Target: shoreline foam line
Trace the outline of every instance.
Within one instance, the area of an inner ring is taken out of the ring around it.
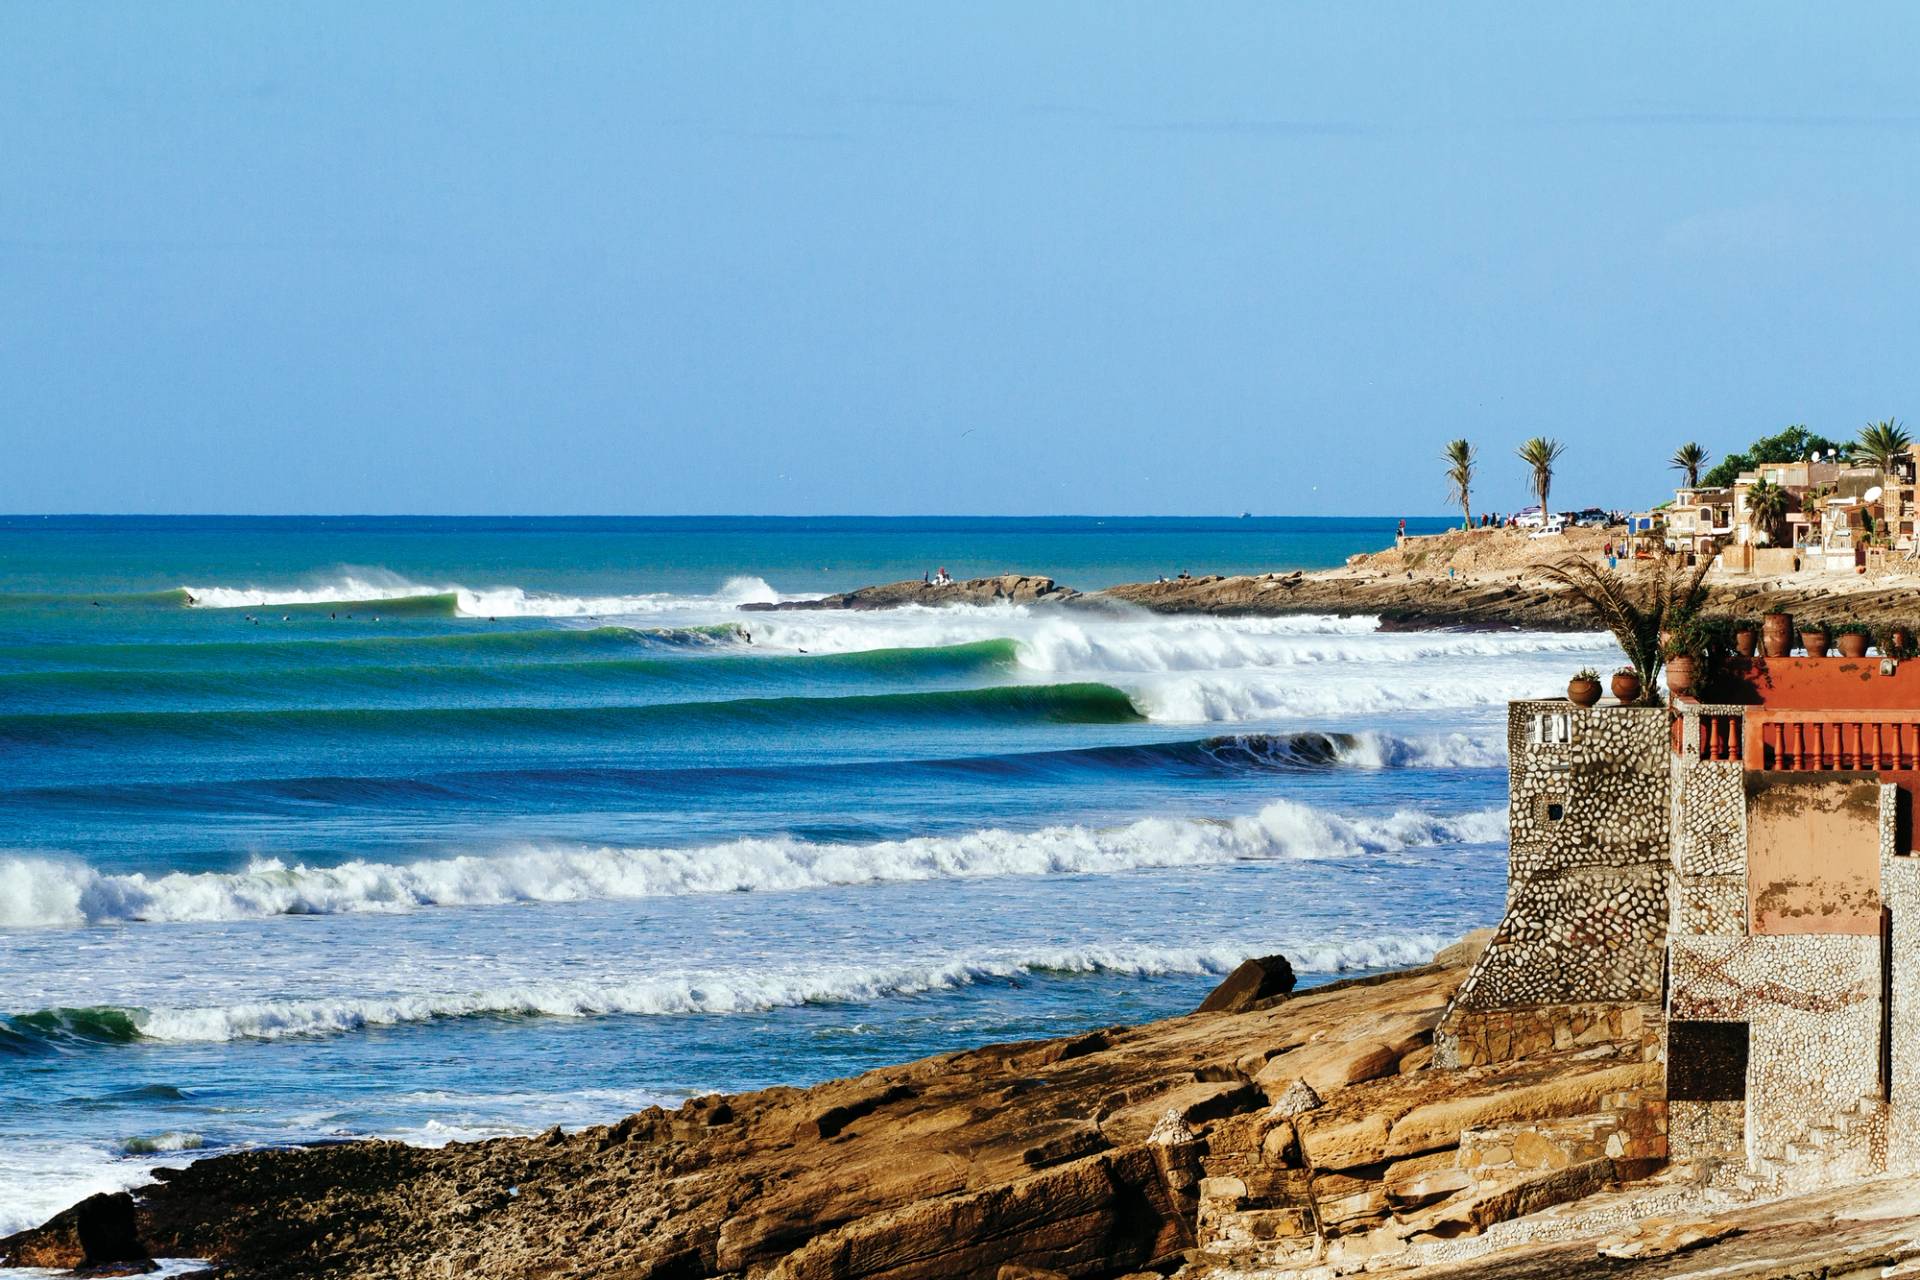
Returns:
[[[196,1008],[49,1010],[0,1019],[0,1029],[25,1035],[41,1024],[110,1019],[132,1026],[134,1034],[100,1043],[147,1041],[191,1043],[281,1039],[466,1018],[568,1018],[743,1014],[818,1003],[864,1003],[1036,976],[1099,976],[1139,978],[1225,974],[1249,955],[1275,948],[1269,940],[1184,948],[1121,944],[950,957],[889,967],[829,966],[805,972],[753,973],[700,972],[643,979],[511,984],[468,993],[411,993],[250,1002]],[[1299,971],[1325,973],[1422,963],[1445,941],[1439,935],[1411,932],[1368,938],[1281,948]]]

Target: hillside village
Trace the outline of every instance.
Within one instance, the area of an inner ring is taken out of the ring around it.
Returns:
[[[1453,440],[1442,454],[1454,500],[1462,509],[1465,534],[1485,534],[1505,549],[1499,567],[1522,567],[1574,551],[1598,551],[1617,567],[1667,552],[1711,560],[1718,575],[1875,574],[1900,569],[1899,561],[1915,559],[1916,464],[1912,440],[1895,419],[1863,426],[1854,442],[1841,445],[1796,426],[1762,439],[1701,474],[1713,455],[1695,442],[1682,445],[1669,464],[1684,475],[1671,500],[1634,513],[1597,509],[1556,512],[1548,505],[1555,466],[1565,450],[1559,441],[1535,438],[1516,451],[1530,472],[1535,505],[1506,516],[1476,514],[1472,497],[1478,454],[1466,440]],[[1456,539],[1447,566],[1456,570],[1496,566],[1454,558],[1469,546]],[[1419,551],[1422,539],[1402,533],[1396,549]],[[1589,535],[1573,545],[1559,540],[1582,531]]]

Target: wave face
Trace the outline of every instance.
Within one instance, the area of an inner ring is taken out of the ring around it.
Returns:
[[[1127,695],[1111,685],[1083,683],[809,697],[800,696],[591,706],[371,707],[269,710],[76,712],[0,715],[0,746],[60,746],[163,741],[289,739],[301,742],[510,734],[523,741],[539,738],[617,738],[639,733],[763,726],[917,724],[943,721],[1123,724],[1142,718]]]
[[[1441,816],[1404,809],[1383,817],[1343,817],[1289,801],[1274,801],[1254,815],[1220,820],[1148,819],[1109,829],[1072,825],[1021,832],[1002,829],[856,845],[815,844],[788,836],[734,841],[700,848],[605,848],[535,849],[495,856],[465,856],[398,865],[357,861],[324,868],[265,861],[238,873],[108,874],[80,864],[22,856],[0,860],[0,926],[29,926],[238,920],[277,916],[409,911],[432,907],[664,897],[983,877],[1122,873],[1149,868],[1212,866],[1241,861],[1330,858],[1451,844],[1486,844],[1505,836],[1504,809]]]
[[[748,575],[733,576],[710,596],[688,596],[665,593],[587,596],[529,591],[517,586],[474,588],[455,583],[425,584],[379,570],[352,572],[313,586],[185,586],[181,603],[205,609],[235,609],[340,606],[385,604],[389,610],[399,601],[447,601],[450,611],[469,618],[548,618],[613,617],[668,611],[734,608],[746,603],[767,604],[806,597],[783,597],[761,578]]]
[[[1239,723],[1312,719],[1370,720],[1386,715],[1493,712],[1513,698],[1552,694],[1569,664],[1606,663],[1616,654],[1610,641],[1598,635],[1527,633],[1378,633],[1375,619],[1308,616],[1252,619],[1169,616],[1096,617],[1046,608],[895,609],[878,615],[787,613],[760,616],[752,625],[756,644],[809,654],[853,652],[876,647],[930,647],[958,644],[987,633],[1012,641],[1020,673],[1039,682],[1069,674],[1122,688],[1145,717],[1163,723]]]
[[[525,983],[470,992],[263,1001],[193,1008],[92,1010],[87,1013],[129,1030],[115,1041],[211,1042],[312,1036],[450,1019],[521,1017],[575,1018],[743,1014],[819,1003],[866,1003],[1040,975],[1101,975],[1131,977],[1225,974],[1246,957],[1246,945],[1203,947],[1109,946],[1049,949],[874,968],[856,965],[822,966],[795,972],[740,974],[695,974],[630,981]],[[1300,972],[1336,972],[1420,963],[1444,941],[1430,934],[1389,934],[1361,941],[1295,948],[1288,954]],[[59,1010],[0,1019],[0,1029],[28,1038],[76,1011]]]

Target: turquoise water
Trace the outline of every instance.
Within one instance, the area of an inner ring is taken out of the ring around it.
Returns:
[[[595,1122],[696,1092],[815,1080],[983,1040],[1039,1036],[1181,1012],[1245,955],[1285,950],[1309,979],[1412,961],[1497,913],[1504,893],[1503,701],[1552,689],[1610,648],[1595,636],[1378,633],[1367,619],[1214,620],[976,608],[863,614],[747,611],[740,607],[947,569],[959,576],[1029,570],[1083,589],[1166,574],[1319,568],[1390,541],[1396,520],[134,519],[0,519],[0,1231],[199,1152],[376,1134],[426,1142]]]

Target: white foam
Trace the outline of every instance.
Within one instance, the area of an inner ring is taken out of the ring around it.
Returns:
[[[151,1180],[152,1161],[130,1160],[106,1144],[50,1134],[22,1140],[15,1138],[0,1147],[0,1236],[33,1227],[92,1194],[129,1189]],[[0,1271],[9,1280],[22,1272]]]
[[[1528,665],[1516,664],[1511,668],[1409,670],[1401,667],[1322,671],[1309,678],[1255,672],[1181,673],[1121,682],[1137,710],[1150,720],[1163,723],[1240,723],[1258,721],[1339,721],[1397,713],[1464,712],[1501,708],[1515,698],[1549,695],[1552,685]]]
[[[379,569],[354,570],[310,586],[187,586],[183,588],[199,608],[253,608],[295,605],[320,605],[453,595],[458,613],[472,617],[631,617],[665,613],[730,612],[747,603],[774,603],[806,596],[783,596],[762,578],[746,576],[731,577],[712,595],[679,595],[668,593],[585,596],[529,591],[518,586],[472,587],[456,583],[422,583]]]
[[[1338,815],[1281,799],[1250,815],[1214,820],[1151,818],[1108,829],[1066,824],[1026,832],[994,828],[960,834],[858,844],[817,844],[787,836],[738,840],[696,848],[534,847],[510,853],[395,864],[357,861],[326,868],[261,861],[238,873],[109,874],[78,862],[27,856],[0,858],[0,926],[66,926],[126,921],[176,922],[231,920],[284,915],[406,911],[430,907],[654,897],[960,878],[1122,873],[1139,869],[1213,865],[1248,860],[1329,858],[1457,843],[1488,844],[1504,837],[1504,809],[1443,816],[1406,809],[1382,817]]]
[[[301,1000],[275,1000],[214,1007],[146,1010],[133,1015],[143,1036],[160,1041],[205,1042],[343,1033],[452,1017],[491,1016],[599,1017],[625,1015],[739,1014],[821,1002],[868,1002],[1047,972],[1148,977],[1226,973],[1251,954],[1273,949],[1267,941],[1247,941],[1203,947],[1179,948],[1122,944],[952,958],[883,968],[850,965],[757,973],[698,973],[634,980],[515,984],[466,993],[417,993]],[[1301,972],[1334,972],[1423,962],[1444,940],[1435,934],[1407,933],[1282,949]]]
[[[954,645],[991,638],[1014,639],[1019,670],[1032,680],[1086,679],[1110,683],[1126,692],[1144,716],[1165,723],[1223,723],[1348,718],[1381,714],[1489,710],[1517,697],[1539,696],[1563,685],[1569,665],[1606,664],[1617,655],[1612,641],[1602,634],[1425,632],[1380,633],[1373,619],[1317,617],[1227,618],[1126,614],[1114,616],[1063,613],[1057,608],[963,606],[944,609],[912,607],[875,613],[799,612],[760,615],[748,623],[757,646],[816,654]]]
[[[1335,754],[1340,763],[1361,768],[1491,768],[1505,765],[1508,761],[1504,740],[1497,735],[1478,738],[1459,732],[1412,738],[1370,731],[1350,735],[1337,746]]]
[[[1495,657],[1509,660],[1516,655],[1582,653],[1608,645],[1600,634],[1525,632],[1380,632],[1374,617],[1291,616],[1222,618],[1200,615],[1073,613],[1054,607],[1002,606],[909,607],[870,612],[804,611],[760,615],[751,623],[757,644],[816,653],[945,646],[1003,637],[1017,641],[1020,665],[1038,673],[1148,673],[1296,667],[1333,663],[1399,663],[1456,657]]]

